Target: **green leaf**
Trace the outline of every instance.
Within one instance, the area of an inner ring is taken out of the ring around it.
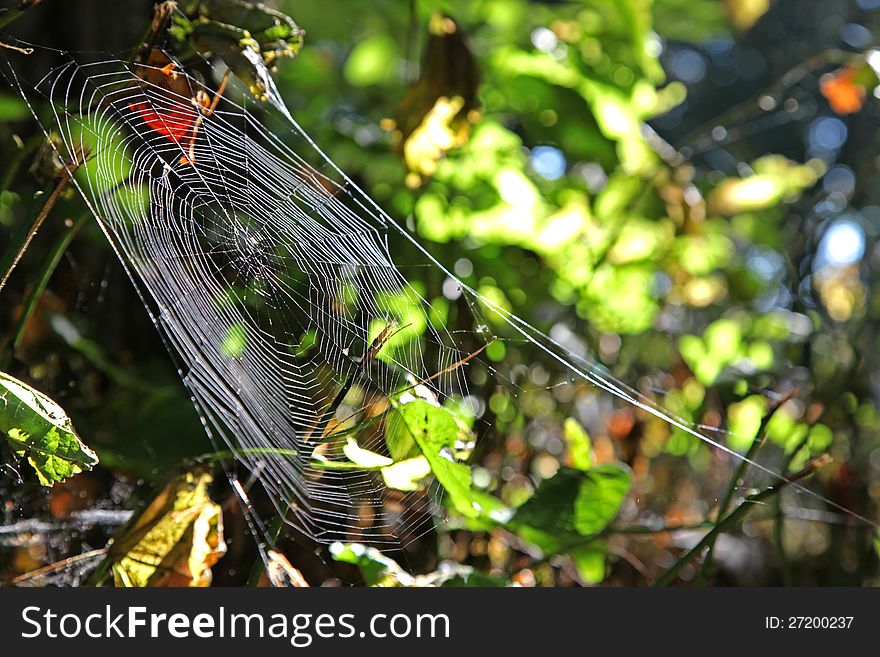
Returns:
[[[381,472],[385,483],[388,487],[403,491],[414,491],[419,489],[424,478],[431,474],[431,467],[424,455],[404,460],[382,468]]]
[[[752,443],[759,429],[767,408],[766,399],[761,395],[752,395],[740,401],[729,405],[728,410],[729,433],[727,437],[728,446],[739,451],[746,451]]]
[[[395,561],[384,555],[375,548],[365,546],[358,543],[345,544],[337,542],[330,545],[330,553],[336,561],[355,565],[359,568],[367,586],[410,586],[412,577],[401,568]]]
[[[616,516],[631,484],[631,472],[618,465],[606,464],[587,471],[586,476],[581,482],[574,504],[574,528],[580,534],[586,536],[595,535],[606,527]]]
[[[475,503],[471,488],[471,474],[467,466],[454,460],[453,448],[459,433],[459,428],[453,415],[448,410],[417,399],[397,407],[396,413],[405,428],[428,462],[435,477],[445,490],[453,507],[467,517],[473,518],[479,515],[479,508]]]
[[[833,433],[830,427],[824,424],[816,424],[811,428],[808,440],[808,444],[810,449],[813,454],[818,454],[828,449],[833,441]]]
[[[4,93],[0,93],[0,122],[9,122],[22,120],[30,117],[30,113],[26,104],[20,98]]]
[[[259,99],[268,101],[280,108],[284,104],[269,73],[279,58],[296,56],[302,47],[304,32],[290,17],[261,3],[244,0],[196,0],[180,4],[181,12],[175,13],[169,33],[177,40],[194,45],[200,52],[209,52],[219,55],[234,74],[245,83],[253,95]]]
[[[479,511],[478,515],[474,517],[466,517],[462,516],[450,519],[450,526],[459,529],[463,529],[473,532],[490,532],[499,526],[507,526],[515,512],[515,508],[508,506],[500,499],[491,494],[475,488],[471,490],[475,508]]]
[[[336,561],[355,565],[359,568],[365,584],[372,587],[501,587],[509,585],[508,580],[487,574],[465,565],[450,563],[444,564],[437,570],[421,575],[414,576],[406,571],[395,561],[373,548],[357,543],[337,543],[330,545],[330,553]]]
[[[551,534],[555,531],[561,533],[574,533],[573,507],[581,482],[586,476],[586,472],[563,467],[552,477],[543,481],[533,496],[517,509],[511,522],[513,527],[525,527],[547,532]]]
[[[584,471],[564,467],[553,477],[543,482],[533,496],[518,509],[508,525],[521,537],[547,551],[556,552],[564,550],[566,545],[581,536],[594,536],[607,527],[617,514],[631,483],[631,472],[624,466],[613,464],[606,464]]]
[[[618,157],[626,173],[634,173],[645,170],[652,164],[655,158],[642,137],[641,116],[632,97],[627,91],[596,77],[591,77],[564,62],[559,62],[542,53],[527,53],[511,47],[495,49],[491,60],[494,67],[508,75],[525,75],[535,77],[547,83],[571,89],[581,96],[589,106],[599,128],[605,137],[617,143]]]
[[[392,458],[396,461],[406,460],[419,454],[419,449],[414,440],[411,433],[402,418],[396,410],[392,410],[387,421],[385,431],[385,438],[386,446]]]
[[[563,435],[568,446],[572,467],[579,470],[587,470],[592,466],[591,441],[589,436],[586,431],[576,419],[569,418],[565,420],[563,427]]]
[[[448,588],[479,588],[502,587],[509,586],[509,582],[503,578],[495,576],[464,566],[457,565],[457,571],[453,575],[443,580],[440,586]]]
[[[74,431],[71,421],[64,411],[56,402],[24,383],[4,373],[0,373],[0,431],[5,435],[14,454],[19,457],[27,457],[28,461],[35,470],[42,485],[47,486],[59,483],[84,470],[90,470],[98,461],[97,455],[82,442]]]
[[[390,466],[393,462],[390,458],[362,448],[359,446],[354,438],[348,438],[346,445],[343,448],[343,452],[348,459],[357,465],[370,468]]]
[[[343,72],[345,77],[352,86],[363,87],[387,82],[393,79],[396,72],[395,68],[397,60],[397,46],[393,38],[385,34],[380,34],[361,41],[353,50],[346,61]]]
[[[237,358],[242,356],[247,344],[247,337],[245,324],[239,323],[234,323],[228,327],[226,334],[221,344],[221,350],[228,358]]]
[[[264,53],[280,50],[291,49],[290,55],[296,54],[302,46],[303,30],[287,15],[260,2],[251,2],[247,0],[200,0],[196,4],[201,5],[196,9],[200,15],[199,23],[209,20],[222,26],[233,26],[245,33],[259,44]],[[187,9],[187,13],[197,13],[191,6]]]
[[[571,550],[569,553],[581,579],[587,584],[596,584],[601,582],[605,579],[606,563],[606,554],[602,543],[597,541],[588,545]]]

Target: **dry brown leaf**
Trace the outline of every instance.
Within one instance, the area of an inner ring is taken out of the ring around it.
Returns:
[[[270,584],[275,587],[309,588],[309,585],[298,569],[294,568],[283,554],[275,550],[268,550],[267,555],[267,568],[261,581],[259,586],[265,586]]]
[[[144,510],[121,529],[110,548],[108,558],[115,585],[127,587],[154,586],[162,587],[209,586],[211,581],[211,568],[225,552],[221,507],[210,499],[207,489],[213,478],[209,469],[195,469],[175,477],[151,502]]]

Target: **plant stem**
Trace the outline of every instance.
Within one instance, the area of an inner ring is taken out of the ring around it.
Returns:
[[[287,456],[296,458],[300,456],[300,452],[292,449],[276,448],[243,448],[235,451],[229,450],[224,450],[202,454],[191,460],[196,463],[203,461],[216,461],[233,460],[244,454],[247,455],[272,455]]]
[[[665,525],[661,527],[655,527],[639,525],[635,525],[619,527],[611,527],[602,533],[605,535],[615,534],[620,535],[651,535],[681,531],[692,531],[702,529],[711,529],[712,523],[703,520],[703,522],[672,525]]]
[[[763,417],[751,445],[739,465],[718,508],[717,518],[721,519],[727,512],[737,491],[742,485],[748,468],[760,447],[765,441],[767,427],[771,419],[782,406],[795,395],[795,391],[791,390],[774,404]],[[713,560],[714,542],[714,537],[708,545],[708,551],[700,572],[700,577],[703,578],[707,576]]]
[[[17,7],[8,9],[2,14],[0,14],[0,29],[4,28],[22,15],[28,9],[41,3],[42,0],[21,0]]]
[[[286,516],[286,512],[279,512],[275,517],[272,524],[269,529],[268,535],[270,546],[274,548],[275,543],[283,528]],[[249,575],[246,586],[250,587],[254,587],[258,586],[260,580],[265,570],[265,565],[262,558],[258,558],[255,562],[253,567]]]
[[[62,257],[73,239],[89,217],[89,213],[84,213],[75,220],[69,223],[52,248],[48,258],[44,263],[38,277],[23,304],[23,310],[13,333],[13,348],[17,348],[21,344],[27,325],[35,310],[38,302],[43,294]]]
[[[40,210],[36,215],[31,223],[22,230],[16,233],[12,243],[0,262],[0,271],[3,275],[0,279],[0,292],[6,284],[11,274],[21,259],[37,232],[55,204],[61,193],[66,187],[79,164],[70,164],[64,168],[60,174],[57,184]]]
[[[22,162],[26,156],[38,148],[45,138],[41,133],[31,138],[26,142],[16,141],[17,148],[14,153],[10,158],[0,181],[0,193],[6,191],[9,187],[17,174]]]
[[[785,546],[783,541],[784,533],[785,512],[782,506],[782,500],[778,497],[775,501],[776,505],[774,517],[774,540],[780,560],[782,581],[784,586],[791,586],[791,565],[786,553]],[[798,455],[808,444],[810,432],[808,430],[798,444],[793,448],[785,459],[782,468],[783,473],[788,470],[792,462]]]
[[[30,572],[17,576],[9,582],[14,586],[20,586],[31,582],[35,580],[40,581],[40,578],[47,577],[64,570],[70,569],[76,565],[85,564],[95,560],[99,557],[105,556],[108,550],[106,547],[87,552],[67,558]],[[46,587],[45,582],[40,585]]]
[[[654,586],[659,587],[667,586],[672,583],[682,568],[702,552],[716,540],[718,535],[729,527],[743,518],[756,505],[776,495],[789,484],[811,475],[832,460],[826,454],[807,464],[805,468],[788,479],[782,480],[771,486],[757,493],[748,496],[731,512],[716,522],[714,526],[701,540],[655,581]]]
[[[701,529],[708,529],[712,527],[711,523],[707,521],[697,523],[673,525],[666,525],[659,527],[653,527],[641,525],[635,525],[620,527],[610,526],[592,535],[580,537],[576,540],[568,543],[551,552],[547,551],[541,558],[534,559],[531,563],[532,568],[549,562],[552,558],[569,553],[573,550],[587,546],[605,537],[613,535],[653,535],[683,531],[691,531]],[[509,527],[507,528],[515,532],[515,528]]]
[[[109,546],[103,548],[104,557],[95,569],[88,576],[82,585],[92,587],[102,586],[109,577],[112,565],[110,557]]]
[[[735,120],[745,118],[752,114],[759,105],[758,98],[763,95],[776,96],[789,89],[811,73],[830,63],[844,63],[857,60],[861,53],[847,52],[837,48],[829,48],[811,56],[786,71],[772,83],[757,94],[748,98],[701,124],[676,140],[682,149],[687,149],[689,158],[704,152],[710,140],[706,144],[700,143],[715,126],[728,124]]]
[[[773,530],[774,541],[780,559],[782,580],[783,586],[791,586],[791,568],[787,556],[784,543],[784,524],[785,516],[783,511],[781,498],[777,497],[775,500],[775,512]]]
[[[668,586],[675,578],[681,569],[705,549],[713,544],[718,535],[725,529],[747,514],[753,505],[762,501],[776,494],[780,488],[770,487],[756,494],[746,497],[744,501],[730,513],[719,520],[709,532],[654,583],[654,587],[661,587]]]

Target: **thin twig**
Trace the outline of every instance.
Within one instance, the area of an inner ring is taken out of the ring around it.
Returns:
[[[160,32],[164,29],[176,8],[173,2],[165,1],[155,5],[153,14],[140,38],[130,51],[127,59],[128,63],[136,60],[142,49],[149,47],[153,44]]]
[[[397,394],[401,394],[407,392],[427,383],[466,364],[471,360],[479,355],[495,342],[498,337],[492,337],[487,343],[475,351],[434,374],[398,391]]]
[[[104,547],[67,558],[30,572],[17,576],[9,582],[14,586],[27,586],[30,581],[53,575],[66,569],[74,568],[83,564],[88,564],[106,555],[108,548]]]
[[[678,140],[681,150],[686,151],[688,159],[705,151],[714,141],[708,136],[714,126],[724,125],[753,113],[761,97],[774,95],[792,87],[818,68],[831,63],[846,63],[864,56],[860,53],[849,52],[834,48],[829,48],[810,57],[789,69],[768,86],[761,91],[708,120],[690,131]]]
[[[116,527],[128,521],[132,515],[131,511],[124,510],[116,511],[97,509],[75,512],[67,518],[53,520],[29,519],[19,521],[12,524],[0,526],[0,545],[17,547],[45,543],[47,535],[64,532],[68,533],[86,530],[96,526],[109,527]]]
[[[23,142],[17,136],[13,137],[17,147],[13,155],[9,158],[8,163],[0,180],[0,193],[7,191],[18,172],[24,158],[35,150],[43,143],[45,138],[43,134],[40,133]]]
[[[18,52],[25,55],[29,55],[34,52],[33,48],[29,47],[20,47],[16,46],[0,41],[0,47]]]
[[[377,335],[362,356],[357,369],[348,376],[328,408],[309,430],[306,434],[305,441],[309,440],[323,418],[323,425],[317,435],[319,440],[327,434],[330,422],[333,418],[353,385],[376,358],[384,346],[399,333],[408,328],[410,324],[397,328],[396,322],[390,321]]]
[[[285,509],[277,514],[273,520],[273,522],[269,529],[268,536],[270,546],[274,547],[283,527],[285,523],[288,507],[285,507]],[[266,564],[262,554],[256,560],[249,575],[246,586],[251,587],[257,587],[263,575],[266,571]]]
[[[64,167],[54,189],[32,222],[20,244],[13,245],[13,249],[4,256],[3,263],[0,268],[3,272],[0,282],[0,292],[6,284],[11,274],[23,256],[37,232],[57,201],[60,195],[66,187],[75,172],[81,165],[77,162]]]

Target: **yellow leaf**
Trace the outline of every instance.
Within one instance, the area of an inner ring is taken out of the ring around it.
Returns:
[[[208,469],[196,469],[177,476],[155,497],[145,509],[122,528],[112,543],[107,557],[116,586],[133,587],[154,586],[163,587],[186,586],[209,586],[211,581],[211,567],[225,552],[221,507],[211,500],[207,490],[213,478]]]

